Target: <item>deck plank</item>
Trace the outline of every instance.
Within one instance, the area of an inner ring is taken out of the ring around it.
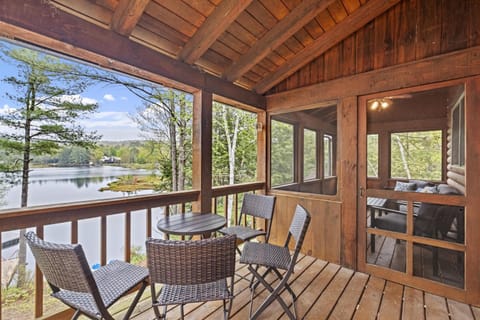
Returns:
[[[475,307],[391,282],[320,260],[301,255],[291,278],[292,287],[298,297],[296,305],[299,319],[330,319],[336,320],[357,319],[381,319],[424,320],[428,319],[475,320],[480,320],[480,308]],[[230,320],[242,320],[248,318],[250,297],[248,270],[245,265],[237,263],[235,283],[235,296]],[[186,319],[223,319],[223,310],[221,300],[205,303],[189,304],[185,306]],[[151,320],[155,318],[147,290],[142,301],[138,305],[131,320]],[[274,302],[258,319],[288,319],[278,303]],[[255,308],[268,296],[268,291],[261,288],[256,289]],[[168,319],[180,319],[179,306],[169,307]],[[269,275],[266,280],[272,283],[277,281],[276,276]],[[290,296],[284,292],[286,304],[290,304]],[[116,318],[122,315],[122,311],[116,314]]]
[[[409,287],[405,287],[404,292],[404,299],[402,315],[402,320],[421,320],[425,319],[424,312],[424,303],[423,292],[417,289]]]
[[[449,299],[447,299],[448,306],[450,313],[452,319],[459,320],[474,320],[474,316],[471,309],[468,305]]]
[[[403,290],[403,286],[399,284],[393,282],[387,281],[385,288],[384,293],[380,307],[378,317],[379,320],[387,320],[400,319],[401,315],[402,305]]]
[[[327,319],[329,315],[335,307],[336,304],[351,278],[354,273],[352,270],[345,268],[341,268],[335,276],[328,286],[322,293],[318,299],[313,305],[306,315],[306,319],[311,318],[317,317],[317,319]],[[317,290],[312,285],[309,290],[314,292]],[[303,315],[303,313],[299,311],[299,316]]]
[[[443,319],[447,320],[450,319],[448,313],[446,301],[444,297],[437,296],[429,293],[425,293],[426,318],[429,319],[441,320]]]
[[[339,269],[339,266],[335,264],[329,263],[320,272],[316,274],[316,277],[311,280],[308,287],[300,288],[301,283],[294,283],[296,288],[295,287],[294,292],[299,292],[298,298],[296,303],[297,313],[298,318],[302,319],[312,304],[316,301],[323,291],[333,278]],[[283,313],[282,319],[288,319],[287,315]]]
[[[335,319],[341,320],[346,319],[350,319],[354,313],[362,295],[365,287],[365,285],[368,280],[369,276],[363,273],[355,273],[349,282],[342,295],[338,301],[329,319]]]
[[[384,289],[386,281],[382,279],[375,277],[370,277],[369,281],[365,287],[365,290],[358,305],[357,309],[354,315],[353,319],[363,320],[364,319],[376,319],[379,308],[383,294]]]

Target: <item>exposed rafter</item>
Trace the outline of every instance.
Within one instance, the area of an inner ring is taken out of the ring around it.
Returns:
[[[220,4],[206,20],[189,41],[185,45],[179,56],[180,59],[187,63],[192,64],[200,58],[217,39],[235,20],[250,4],[254,0],[223,0]]]
[[[22,0],[21,6],[15,1],[0,1],[0,21],[15,28],[20,28],[26,31],[16,30],[15,38],[65,53],[73,55],[69,50],[82,49],[112,60],[135,67],[186,85],[192,87],[203,90],[262,109],[266,107],[264,97],[242,88],[212,75],[201,72],[191,66],[159,53],[112,31],[95,25],[38,0]],[[52,41],[48,42],[49,38],[69,45],[57,48]],[[41,35],[37,38],[28,37],[32,32]],[[67,34],[66,30],[71,30]]]
[[[259,93],[264,93],[278,83],[294,73],[302,67],[334,46],[355,32],[370,21],[380,15],[399,2],[401,0],[371,0],[330,30],[319,37],[310,45],[299,52],[291,59],[287,61],[274,72],[270,74],[260,81],[254,88]]]
[[[253,45],[247,53],[242,56],[227,69],[223,77],[230,81],[234,81],[238,79],[247,72],[269,54],[278,47],[321,12],[327,8],[332,3],[337,0],[305,0],[283,19],[272,29],[268,32],[257,42]]]
[[[113,30],[122,35],[129,36],[133,30],[140,19],[150,0],[120,0],[116,8],[112,17],[111,26]]]

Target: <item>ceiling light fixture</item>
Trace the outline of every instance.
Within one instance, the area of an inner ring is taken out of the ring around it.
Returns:
[[[371,111],[380,111],[384,110],[390,106],[392,102],[390,99],[376,99],[369,101]]]

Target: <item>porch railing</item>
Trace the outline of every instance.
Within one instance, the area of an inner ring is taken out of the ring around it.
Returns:
[[[132,218],[141,219],[141,213],[145,213],[145,237],[152,237],[152,211],[156,209],[163,210],[163,214],[167,215],[176,211],[169,209],[173,206],[177,206],[177,212],[185,212],[187,206],[198,199],[200,195],[200,190],[191,190],[170,193],[104,200],[99,200],[60,205],[53,205],[20,209],[6,210],[0,213],[0,244],[2,240],[2,232],[31,228],[35,228],[38,235],[44,237],[44,226],[62,223],[70,223],[70,243],[78,243],[79,229],[79,221],[94,218],[100,218],[100,263],[104,266],[107,262],[107,217],[120,214],[124,214],[124,227],[123,252],[125,261],[130,261],[132,244]],[[222,215],[228,216],[228,200],[223,200],[227,205],[222,209],[218,207],[219,199],[234,199],[232,216],[237,217],[239,197],[244,193],[264,189],[265,183],[258,182],[213,188],[213,211]],[[36,318],[43,316],[43,276],[36,267],[35,278],[35,298],[34,313]],[[0,250],[0,270],[2,270],[2,254]],[[2,319],[2,308],[0,303],[0,320]],[[0,301],[3,301],[1,290],[0,292]],[[123,239],[115,239],[117,244]]]

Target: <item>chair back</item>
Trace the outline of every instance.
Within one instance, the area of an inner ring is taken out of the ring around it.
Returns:
[[[43,240],[36,236],[35,232],[27,232],[25,237],[38,265],[44,276],[54,292],[56,292],[62,289],[77,292],[91,293],[98,292],[97,288],[83,250],[81,245],[61,244],[51,243]]]
[[[418,211],[414,228],[415,234],[437,238],[444,238],[450,230],[455,219],[455,218],[460,219],[463,215],[463,207],[428,203],[422,202]],[[464,235],[458,235],[461,237]]]
[[[243,200],[240,217],[239,218],[238,225],[241,225],[242,215],[248,215],[259,218],[265,219],[268,223],[266,232],[267,234],[267,240],[270,233],[271,225],[271,221],[273,217],[276,197],[272,196],[262,195],[256,194],[246,193]]]
[[[235,259],[236,235],[222,237],[205,239],[196,241],[186,241],[155,239],[150,238],[146,241],[147,259],[147,263],[150,274],[150,278],[153,283],[159,283],[171,285],[192,285],[212,282],[234,276],[235,268]]]
[[[311,217],[307,210],[300,205],[297,205],[289,230],[289,235],[287,239],[287,246],[290,238],[293,238],[295,242],[295,246],[294,251],[292,258],[292,263],[294,264],[297,257],[300,252],[308,227],[310,223]]]

